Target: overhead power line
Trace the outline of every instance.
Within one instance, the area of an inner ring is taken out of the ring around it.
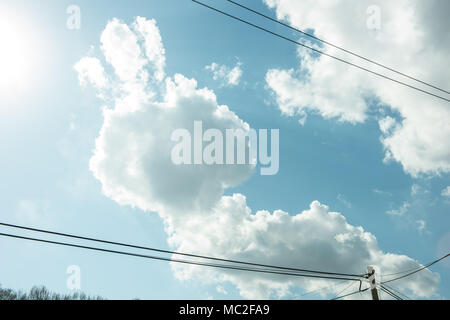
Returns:
[[[383,284],[384,284],[399,280],[412,275],[430,267],[435,264],[449,257],[450,255],[450,253],[446,255],[426,265],[408,273],[402,276],[392,279],[382,282],[380,283]]]
[[[366,274],[355,274],[345,273],[329,272],[314,270],[295,268],[264,264],[254,263],[250,262],[226,259],[200,255],[191,254],[180,252],[160,249],[135,245],[119,242],[110,241],[106,240],[76,235],[29,227],[11,224],[3,223],[0,222],[0,226],[2,226],[19,229],[36,232],[78,239],[113,245],[156,252],[196,258],[238,264],[275,269],[290,271],[311,273],[327,275],[351,277],[364,277]]]
[[[339,300],[346,297],[356,294],[364,292],[370,289],[370,287],[366,288],[362,290],[359,290],[345,295],[333,298],[332,300]]]
[[[420,268],[416,267],[414,268],[413,268],[406,270],[392,273],[386,274],[381,274],[380,277],[387,277],[403,274],[413,271],[414,271]]]
[[[143,258],[185,264],[200,266],[234,270],[252,272],[287,276],[300,277],[347,281],[360,281],[359,279],[342,277],[323,276],[317,275],[288,272],[277,271],[268,269],[251,268],[228,265],[207,263],[185,260],[146,255],[140,254],[94,247],[75,244],[71,243],[54,241],[30,237],[21,236],[12,234],[0,233],[0,236],[25,240],[70,247],[116,254]]]
[[[340,296],[351,287],[355,284],[353,282],[349,282],[351,283],[347,286],[337,294],[335,298],[332,299],[334,299],[338,298]]]
[[[402,292],[398,290],[391,286],[386,285],[388,284],[383,284],[383,288],[384,286],[387,290],[388,289],[396,294],[401,297],[403,297],[408,300],[412,300],[409,296]]]
[[[313,34],[307,32],[280,21],[262,13],[251,8],[236,2],[232,0],[226,0],[235,5],[258,15],[276,23],[309,37],[349,54],[383,68],[403,76],[445,93],[450,94],[450,92],[422,80],[399,71],[380,63],[349,50],[313,35]]]
[[[381,290],[389,295],[393,297],[397,300],[403,300],[402,298],[391,291],[383,286],[380,286],[380,290]]]
[[[383,277],[387,277],[397,275],[403,274],[417,270],[421,268],[422,267],[416,267],[414,268],[413,268],[405,270],[398,272],[391,273],[387,274],[382,274],[379,276]],[[426,264],[424,265],[430,265],[435,263],[437,261],[435,260]],[[445,259],[445,257],[441,257],[444,259]]]
[[[217,268],[252,272],[299,277],[303,277],[347,281],[359,281],[361,280],[347,278],[323,276],[307,274],[284,272],[267,269],[260,269],[217,264],[207,263],[185,260],[146,255],[121,251],[107,249],[95,247],[80,245],[71,243],[54,241],[30,237],[28,237],[11,234],[0,233],[0,236],[32,241],[63,246],[71,247],[90,250],[123,255],[150,259],[171,262],[193,265],[200,266]]]
[[[302,297],[316,293],[323,291],[329,291],[337,286],[339,286],[339,288],[347,284],[347,282],[344,282],[337,285],[335,284],[329,286],[323,287],[306,292],[299,295],[298,297]],[[348,281],[351,283],[354,283],[350,281]]]
[[[289,38],[275,32],[267,29],[235,16],[203,3],[196,0],[191,0],[195,3],[217,12],[221,14],[251,26],[265,32],[290,42],[308,49],[320,54],[331,58],[346,64],[370,73],[377,76],[396,83],[418,91],[437,98],[445,101],[450,103],[450,99],[448,99],[438,95],[401,81],[382,74],[348,61],[324,52],[312,47]]]

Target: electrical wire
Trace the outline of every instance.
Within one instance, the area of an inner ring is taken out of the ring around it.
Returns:
[[[384,284],[399,280],[412,275],[430,267],[435,264],[449,257],[450,255],[450,253],[424,266],[413,271],[408,273],[405,275],[392,279],[383,282],[380,284]]]
[[[342,290],[337,294],[336,294],[335,298],[332,299],[334,299],[338,298],[340,296],[352,286],[355,284],[352,282],[350,282],[350,284]]]
[[[405,298],[408,300],[412,300],[409,296],[391,286],[389,286],[386,284],[382,285],[387,289],[388,289],[395,293],[396,294]]]
[[[382,286],[380,286],[380,290],[395,298],[397,300],[403,300],[402,298],[397,295],[386,288]]]
[[[366,300],[366,299],[361,291],[360,290],[359,295],[360,299],[358,300]]]
[[[398,272],[386,274],[382,274],[379,276],[383,277],[386,277],[402,274],[406,273],[420,269],[420,267],[417,267],[413,268]],[[433,263],[435,261],[431,261],[433,262],[430,262],[424,265],[429,265]]]
[[[232,0],[226,0],[229,2],[248,11],[249,11],[267,19],[290,29],[328,45],[361,59],[388,70],[403,76],[410,79],[418,82],[445,93],[450,94],[450,92],[429,83],[396,70],[392,68],[356,53],[334,44],[330,42],[313,35],[314,34],[309,33],[273,18],[255,10]]]
[[[191,254],[148,247],[139,246],[135,245],[93,238],[80,236],[71,234],[52,231],[17,225],[4,223],[0,222],[0,226],[2,226],[19,229],[66,237],[77,239],[90,241],[126,247],[130,248],[146,250],[156,252],[197,258],[217,261],[245,265],[290,271],[303,272],[327,275],[351,277],[363,277],[366,275],[362,274],[338,273],[304,269],[279,266],[263,264],[241,261],[218,258],[207,256]]]
[[[414,271],[420,268],[416,267],[414,268],[413,268],[406,270],[398,272],[386,274],[382,274],[379,276],[384,277],[388,277],[396,275],[403,274]]]
[[[95,247],[79,245],[71,243],[54,241],[42,239],[3,233],[0,233],[0,236],[32,241],[44,243],[64,246],[97,251],[117,254],[137,257],[170,262],[181,263],[185,264],[209,267],[243,271],[290,276],[323,279],[347,281],[360,281],[360,280],[351,278],[339,277],[323,276],[308,274],[286,272],[276,271],[268,269],[249,268],[236,266],[216,264],[199,262],[154,256],[140,254],[113,250]]]
[[[294,40],[269,30],[245,20],[225,12],[201,2],[195,0],[191,0],[195,3],[210,9],[224,15],[246,24],[275,36],[293,43],[323,55],[329,57],[346,64],[357,68],[370,73],[379,77],[392,81],[396,83],[410,88],[434,97],[445,101],[450,103],[450,99],[445,98],[436,94],[430,92],[419,88],[401,81],[371,70],[348,61],[324,52],[317,49]]]
[[[364,292],[368,290],[369,290],[370,287],[367,288],[362,290],[359,290],[345,295],[333,298],[332,300],[338,300],[352,295]]]
[[[390,296],[394,298],[396,300],[400,300],[385,290],[381,288],[379,288],[378,294],[380,298],[381,301],[381,294],[380,294],[381,292],[385,293]]]
[[[298,297],[302,297],[315,293],[326,290],[328,290],[337,286],[339,286],[339,287],[344,285],[348,282],[344,282],[337,285],[335,284],[317,289],[312,290],[299,295]]]

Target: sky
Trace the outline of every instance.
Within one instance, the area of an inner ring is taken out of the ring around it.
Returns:
[[[19,0],[0,3],[0,69],[0,173],[0,221],[4,222],[196,254],[327,271],[362,273],[372,264],[381,275],[410,269],[437,259],[450,251],[450,104],[314,53],[211,11],[188,0],[150,1],[48,1],[41,3]],[[70,293],[68,267],[79,266],[81,291],[113,299],[324,299],[334,297],[346,287],[343,283],[223,271],[27,242],[2,237],[0,241],[0,285],[25,291],[35,285],[44,285],[55,292]],[[270,16],[445,89],[450,87],[447,69],[450,46],[448,4],[443,1],[358,1],[357,5],[348,1],[255,0],[241,2]],[[279,170],[273,175],[260,175],[260,165],[176,165],[170,160],[173,131],[180,128],[192,129],[195,121],[202,121],[205,128],[279,131]],[[448,299],[450,295],[449,260],[391,285],[416,299]],[[205,2],[304,43],[448,98],[445,94],[320,44],[223,1]],[[26,235],[31,233],[0,227],[0,231]],[[324,288],[311,295],[301,296],[306,292]]]

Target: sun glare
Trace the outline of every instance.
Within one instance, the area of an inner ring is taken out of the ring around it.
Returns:
[[[8,94],[12,94],[23,89],[28,81],[27,77],[29,77],[31,72],[30,49],[27,43],[33,39],[24,26],[22,26],[13,19],[7,19],[0,13],[0,91],[3,95]]]

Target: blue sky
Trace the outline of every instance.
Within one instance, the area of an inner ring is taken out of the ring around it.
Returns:
[[[244,194],[251,209],[272,211],[280,209],[293,215],[308,209],[314,199],[345,216],[349,224],[362,227],[375,236],[382,251],[408,256],[422,263],[427,263],[449,251],[450,200],[440,194],[450,183],[448,171],[439,169],[437,174],[423,173],[416,177],[407,172],[399,161],[382,162],[386,152],[380,140],[379,114],[373,110],[364,122],[352,123],[322,116],[319,112],[310,112],[304,125],[299,124],[299,116],[290,116],[280,112],[276,96],[265,81],[268,69],[296,69],[299,64],[297,48],[293,45],[218,15],[188,1],[79,1],[47,1],[40,3],[19,0],[3,2],[0,17],[11,24],[11,32],[25,39],[33,67],[23,73],[29,80],[21,88],[4,93],[0,96],[1,194],[1,221],[162,248],[169,248],[163,222],[157,214],[117,203],[102,192],[102,183],[92,175],[89,164],[103,121],[101,107],[106,103],[98,98],[93,88],[80,86],[74,64],[87,55],[101,56],[100,37],[108,22],[115,18],[130,25],[137,15],[156,20],[165,49],[166,64],[165,71],[169,77],[177,73],[197,80],[199,88],[207,87],[214,91],[220,104],[224,104],[254,128],[276,128],[280,130],[280,170],[276,176],[252,175],[247,181],[225,191],[225,195]],[[82,291],[91,294],[98,294],[108,298],[176,299],[241,298],[242,294],[232,282],[204,284],[194,278],[183,282],[176,278],[166,262],[157,262],[30,243],[2,238],[0,242],[0,282],[3,287],[25,289],[42,284],[55,291],[66,292],[67,266],[79,265],[82,273]],[[205,67],[213,62],[232,67],[239,61],[243,72],[239,86],[222,86]],[[448,298],[450,294],[449,262],[433,267],[440,277],[435,298]],[[81,29],[71,31],[66,27],[67,7],[73,4],[81,8]],[[275,12],[260,1],[253,1],[251,6],[274,17]],[[406,202],[409,209],[401,216],[386,213],[401,208]],[[292,37],[290,32],[256,18],[253,19]],[[222,2],[220,7],[249,16]],[[418,221],[425,221],[425,228],[418,231]],[[217,291],[219,285],[226,289],[227,295]],[[395,111],[386,108],[386,112],[400,118]],[[292,288],[293,292],[304,292],[303,288]],[[372,107],[377,103],[372,99],[367,104]]]

